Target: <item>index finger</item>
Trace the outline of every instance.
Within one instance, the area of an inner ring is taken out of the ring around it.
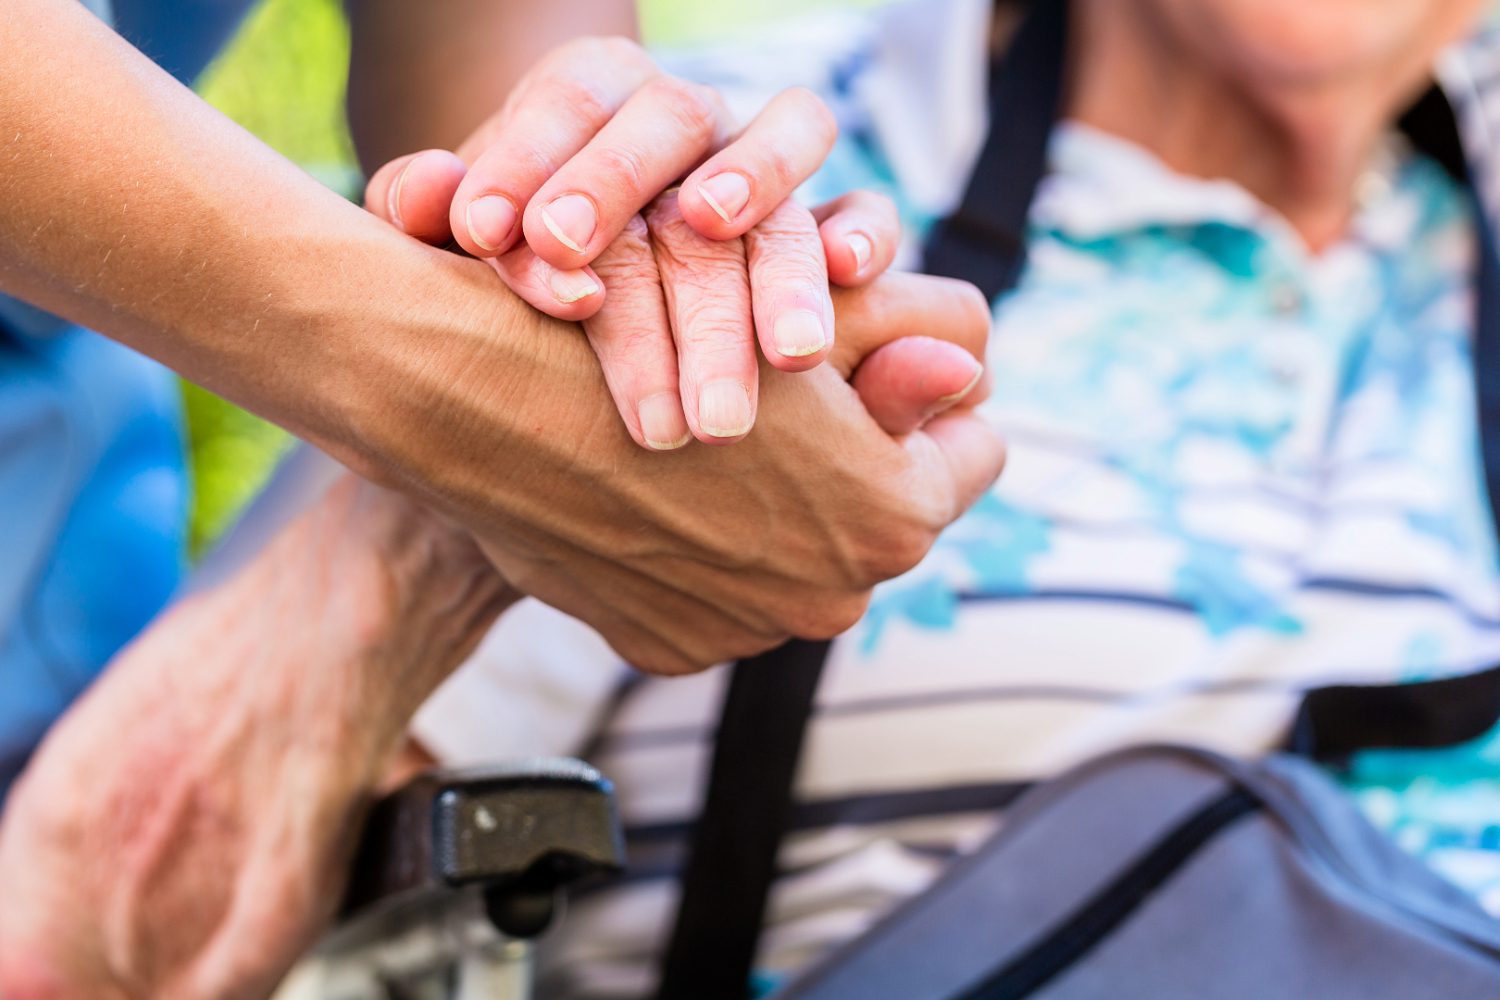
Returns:
[[[778,94],[734,141],[703,163],[684,180],[679,200],[683,217],[694,230],[710,239],[723,240],[741,236],[766,217],[822,165],[838,134],[834,115],[816,95],[804,88],[793,88]]]
[[[573,43],[540,67],[508,103],[502,120],[486,126],[489,140],[477,155],[451,203],[450,221],[455,240],[469,253],[477,257],[494,257],[512,248],[521,234],[521,213],[544,183],[588,143],[642,85],[660,75],[641,49],[623,40],[595,40]],[[462,152],[468,155],[473,149],[467,142]]]

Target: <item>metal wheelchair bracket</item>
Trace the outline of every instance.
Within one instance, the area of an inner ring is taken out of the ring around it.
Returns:
[[[375,805],[365,826],[338,924],[315,953],[329,971],[324,996],[358,998],[525,997],[529,972],[524,940],[542,932],[552,922],[562,890],[588,877],[620,871],[625,855],[610,782],[589,765],[570,759],[536,759],[488,769],[426,772]]]

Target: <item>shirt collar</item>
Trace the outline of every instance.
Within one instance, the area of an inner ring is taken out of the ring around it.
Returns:
[[[1055,128],[1049,146],[1050,173],[1041,182],[1032,208],[1031,223],[1080,240],[1093,240],[1151,228],[1217,224],[1241,229],[1289,247],[1303,247],[1301,239],[1284,218],[1234,181],[1193,177],[1178,173],[1149,151],[1132,142],[1076,121],[1063,121]],[[1362,183],[1361,207],[1350,229],[1350,238],[1379,248],[1396,249],[1403,245],[1420,223],[1420,211],[1401,189],[1414,156],[1400,137],[1393,134]]]

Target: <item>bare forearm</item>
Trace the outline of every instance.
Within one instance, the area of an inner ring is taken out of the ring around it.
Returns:
[[[376,349],[413,329],[439,333],[444,327],[499,331],[524,307],[498,291],[492,275],[478,265],[420,247],[331,193],[216,113],[161,72],[71,0],[9,0],[0,11],[0,52],[39,54],[0,63],[0,288],[134,346],[231,398],[350,458],[351,420],[386,376]]]
[[[263,663],[267,687],[252,679],[237,703],[276,704],[293,697],[304,708],[291,716],[311,725],[314,718],[330,728],[330,744],[369,752],[352,758],[376,765],[398,745],[411,715],[472,650],[499,613],[519,597],[496,573],[468,535],[404,497],[346,476],[320,502],[289,527],[240,576],[180,613],[194,618],[199,635],[225,637],[233,644],[222,653],[229,664]]]
[[[50,734],[13,794],[0,825],[0,992],[16,998],[262,998],[312,938],[338,898],[358,818],[392,759],[412,711],[464,657],[499,611],[515,598],[468,539],[405,500],[350,478],[290,528],[236,579],[179,605],[132,644]]]
[[[349,91],[350,124],[362,162],[369,171],[393,157],[425,148],[456,149],[477,125],[499,108],[519,80],[545,52],[580,35],[636,35],[635,0],[548,0],[544,3],[494,2],[490,0],[445,0],[441,4],[413,3],[408,0],[348,0],[352,43]]]

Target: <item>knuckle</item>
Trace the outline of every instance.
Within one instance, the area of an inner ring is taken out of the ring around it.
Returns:
[[[639,43],[625,36],[615,35],[611,36],[594,36],[590,39],[594,44],[594,53],[604,60],[615,64],[636,67],[654,65],[649,55]]]
[[[882,193],[868,190],[859,190],[852,193],[846,207],[869,217],[883,225],[894,227],[899,217],[897,206],[892,198]]]
[[[778,191],[791,192],[803,179],[796,160],[783,146],[777,146],[774,150],[768,151],[757,172],[763,181],[768,181]]]
[[[815,602],[809,602],[802,608],[797,610],[789,624],[792,634],[800,638],[818,640],[834,638],[847,631],[859,622],[868,606],[870,595],[868,591],[831,596]]]
[[[584,73],[576,72],[569,68],[549,75],[547,86],[553,98],[553,107],[566,108],[571,120],[596,123],[609,119],[616,109],[615,105],[600,85],[595,83]]]
[[[818,300],[828,297],[827,265],[819,247],[814,250],[801,242],[752,240],[748,245],[748,258],[756,285],[764,289],[773,290],[779,295],[783,293],[806,295]]]
[[[556,168],[552,148],[533,144],[520,144],[513,147],[506,147],[501,155],[497,150],[495,155],[486,154],[465,179],[462,183],[472,186],[475,191],[511,191],[513,186],[506,181],[514,177],[534,177],[540,183],[551,176]]]
[[[654,199],[641,214],[647,225],[651,240],[656,241],[678,237],[684,233],[693,233],[682,215],[677,191],[670,191]]]
[[[748,349],[754,338],[753,327],[746,321],[737,321],[724,317],[689,321],[683,324],[682,338],[689,346],[691,355],[688,361],[700,374],[698,381],[703,382],[720,377],[742,377],[740,370],[753,362]]]
[[[751,232],[762,238],[773,239],[794,239],[809,247],[815,242],[816,224],[810,210],[788,198],[775,207]],[[821,246],[817,251],[821,255]]]
[[[574,67],[596,73],[600,68],[635,67],[643,63],[650,64],[650,58],[639,44],[633,40],[623,36],[590,35],[573,39],[559,46],[543,59],[542,65],[548,69],[556,70],[565,67]]]
[[[609,278],[611,283],[620,280],[626,281],[647,280],[654,286],[658,280],[658,272],[650,245],[650,235],[646,223],[638,214],[630,218],[621,232],[598,257],[592,265],[601,278]]]
[[[641,151],[626,146],[611,145],[602,147],[592,155],[590,169],[604,189],[611,192],[634,196],[643,193],[646,183],[646,166]]]
[[[860,569],[864,579],[872,584],[897,577],[916,567],[926,555],[935,537],[929,529],[920,524],[910,522],[880,533],[879,544],[868,548],[863,552],[859,561]]]
[[[651,226],[652,243],[658,257],[666,266],[703,274],[706,282],[719,283],[729,279],[729,275],[738,274],[738,283],[746,283],[746,251],[744,242],[739,238],[717,241],[704,237],[687,225],[679,213]]]
[[[616,107],[612,100],[598,87],[582,79],[573,79],[566,84],[560,96],[562,102],[571,109],[576,119],[580,119],[589,122],[599,122],[607,119],[615,112]]]
[[[595,271],[613,291],[628,294],[640,288],[656,289],[660,283],[660,275],[650,255],[632,253],[615,256],[603,264],[597,259],[593,266]],[[653,306],[659,299],[654,296],[649,300]],[[620,302],[621,306],[629,305],[629,299]]]
[[[829,141],[838,133],[837,119],[830,107],[815,93],[806,87],[796,86],[783,92],[783,99],[791,103],[802,117],[814,128],[821,138]]]
[[[975,336],[983,337],[990,328],[992,320],[990,303],[982,291],[975,286],[966,282],[954,281],[954,294],[958,301],[960,316],[965,327],[970,329]]]
[[[663,76],[652,81],[642,89],[652,102],[671,118],[682,133],[697,142],[705,142],[715,131],[718,107],[710,88],[678,77]]]

